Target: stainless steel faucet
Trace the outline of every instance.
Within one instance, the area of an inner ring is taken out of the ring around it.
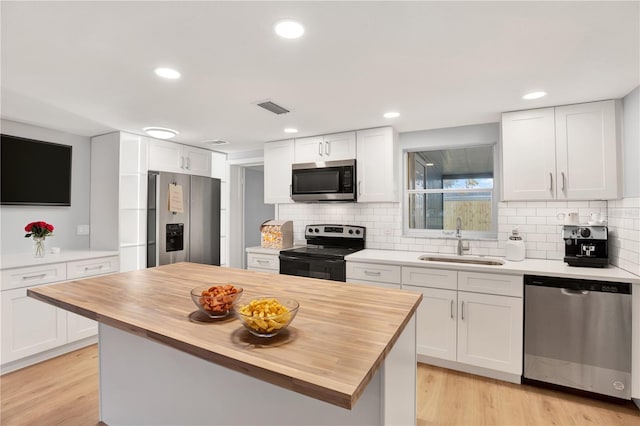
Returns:
[[[456,233],[455,235],[457,239],[457,255],[463,255],[463,248],[461,230],[462,226],[462,222],[461,217],[457,217],[456,222]]]

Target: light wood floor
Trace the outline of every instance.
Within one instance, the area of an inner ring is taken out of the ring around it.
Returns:
[[[632,402],[621,405],[528,386],[512,384],[420,364],[418,370],[418,425],[460,425],[469,426],[492,425],[561,425],[640,426],[640,412]],[[4,426],[31,425],[54,425],[85,426],[98,424],[98,363],[97,344],[0,377],[0,424]]]

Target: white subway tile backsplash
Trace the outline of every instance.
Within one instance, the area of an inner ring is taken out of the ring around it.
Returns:
[[[505,256],[504,250],[507,239],[514,227],[518,228],[527,248],[526,257],[533,258],[561,260],[564,256],[564,243],[561,237],[562,221],[556,215],[577,210],[581,222],[587,222],[591,213],[598,212],[608,220],[610,234],[609,255],[612,263],[640,276],[640,197],[609,201],[577,201],[499,202],[497,216],[498,240],[471,240],[469,254],[478,255]],[[279,218],[294,220],[294,240],[304,240],[304,225],[314,223],[342,223],[367,226],[367,248],[390,249],[453,254],[456,250],[456,239],[402,237],[402,203],[332,204],[296,204],[279,205]]]

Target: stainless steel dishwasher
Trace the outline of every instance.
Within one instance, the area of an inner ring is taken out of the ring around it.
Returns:
[[[631,385],[631,303],[631,284],[526,275],[525,279],[524,352],[524,363],[523,382],[544,382],[624,399],[630,399]]]

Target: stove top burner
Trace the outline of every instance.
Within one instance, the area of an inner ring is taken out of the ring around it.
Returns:
[[[345,256],[360,250],[362,250],[359,248],[335,247],[318,245],[308,245],[308,246],[285,250],[281,251],[281,253],[311,257],[337,259],[343,259]]]

